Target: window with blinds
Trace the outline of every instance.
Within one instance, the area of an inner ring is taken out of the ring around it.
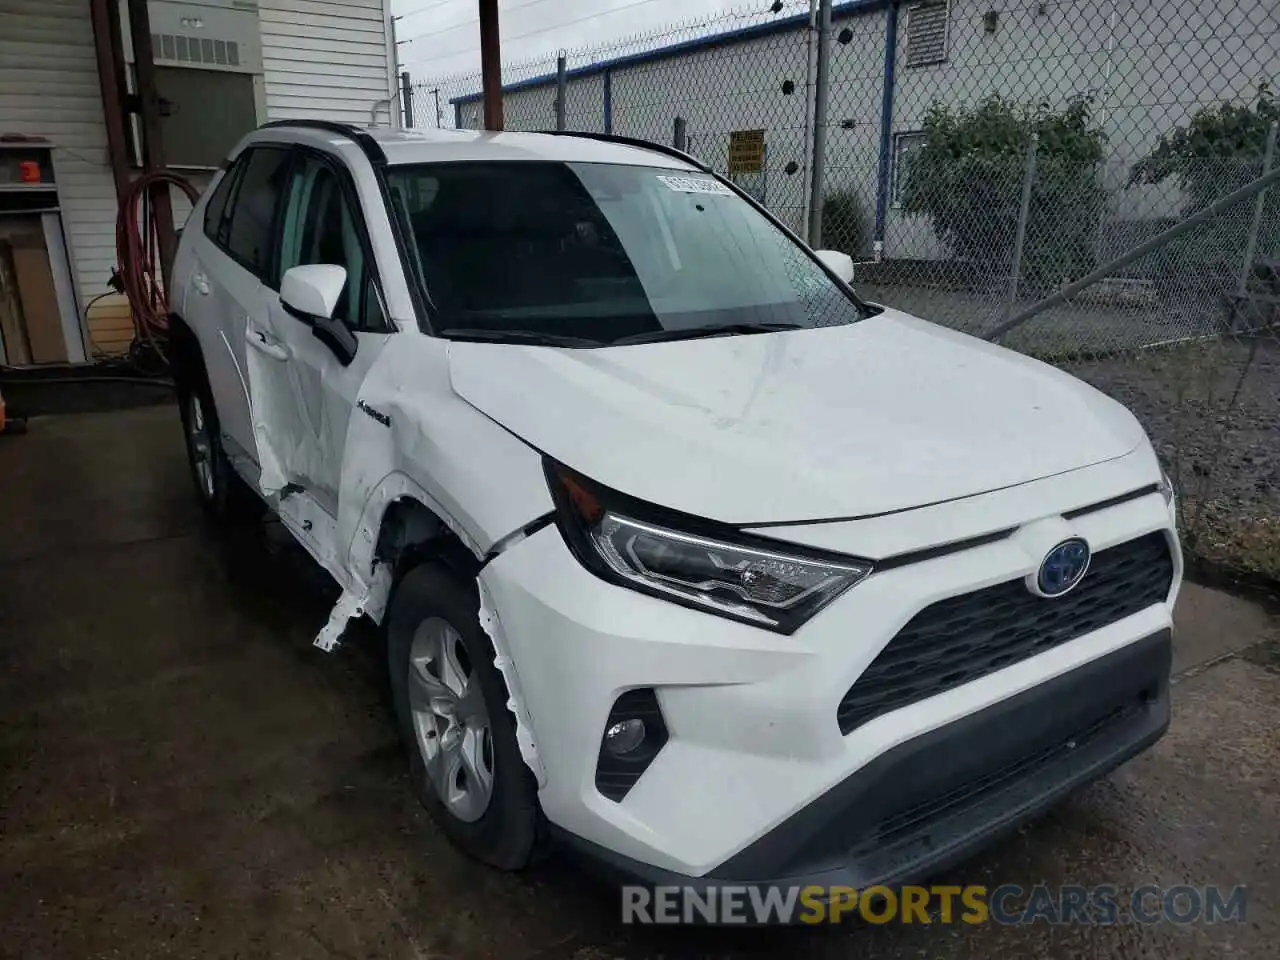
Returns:
[[[906,66],[916,66],[946,61],[947,57],[949,2],[921,3],[909,8],[906,27]]]

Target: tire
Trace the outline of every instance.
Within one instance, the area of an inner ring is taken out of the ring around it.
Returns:
[[[387,615],[388,660],[392,700],[399,730],[409,756],[412,782],[419,799],[439,827],[456,846],[475,859],[504,870],[519,870],[535,859],[539,836],[539,815],[535,782],[520,754],[504,681],[494,664],[494,650],[478,619],[478,598],[474,586],[437,561],[411,568],[397,584]]]
[[[221,433],[215,405],[202,370],[179,380],[177,390],[189,470],[201,508],[211,521],[223,525],[243,523],[262,518],[263,505],[234,470],[221,443]]]

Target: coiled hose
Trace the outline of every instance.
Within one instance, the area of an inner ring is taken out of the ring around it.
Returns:
[[[129,302],[135,331],[135,348],[145,345],[161,360],[166,360],[164,347],[168,329],[168,300],[161,273],[158,268],[158,238],[154,208],[150,200],[153,186],[176,187],[184,193],[193,206],[200,194],[185,177],[165,169],[145,173],[133,180],[119,207],[116,229],[117,256],[121,289]]]

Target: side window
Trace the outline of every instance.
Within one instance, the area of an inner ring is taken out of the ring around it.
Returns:
[[[239,175],[225,230],[225,247],[231,255],[265,282],[272,282],[272,260],[275,246],[273,229],[277,210],[285,190],[291,155],[285,148],[254,148],[242,162],[245,168]]]
[[[281,239],[280,273],[296,265],[329,264],[345,267],[348,281],[332,315],[354,331],[385,329],[385,324],[375,289],[374,272],[365,255],[361,229],[363,224],[359,213],[348,200],[339,177],[329,165],[313,157],[306,157],[296,168],[289,193]]]
[[[219,181],[205,207],[204,220],[204,232],[208,238],[221,245],[225,245],[228,205],[228,201],[234,189],[234,182],[245,165],[243,158],[228,169]]]

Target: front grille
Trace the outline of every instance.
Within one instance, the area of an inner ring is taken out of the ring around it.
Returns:
[[[1155,532],[1095,553],[1086,577],[1069,593],[1059,598],[1041,598],[1030,593],[1020,578],[935,603],[921,611],[893,638],[848,691],[838,707],[837,718],[843,735],[875,717],[962,685],[1122,619],[1166,598],[1173,578],[1173,559],[1163,532]]]

